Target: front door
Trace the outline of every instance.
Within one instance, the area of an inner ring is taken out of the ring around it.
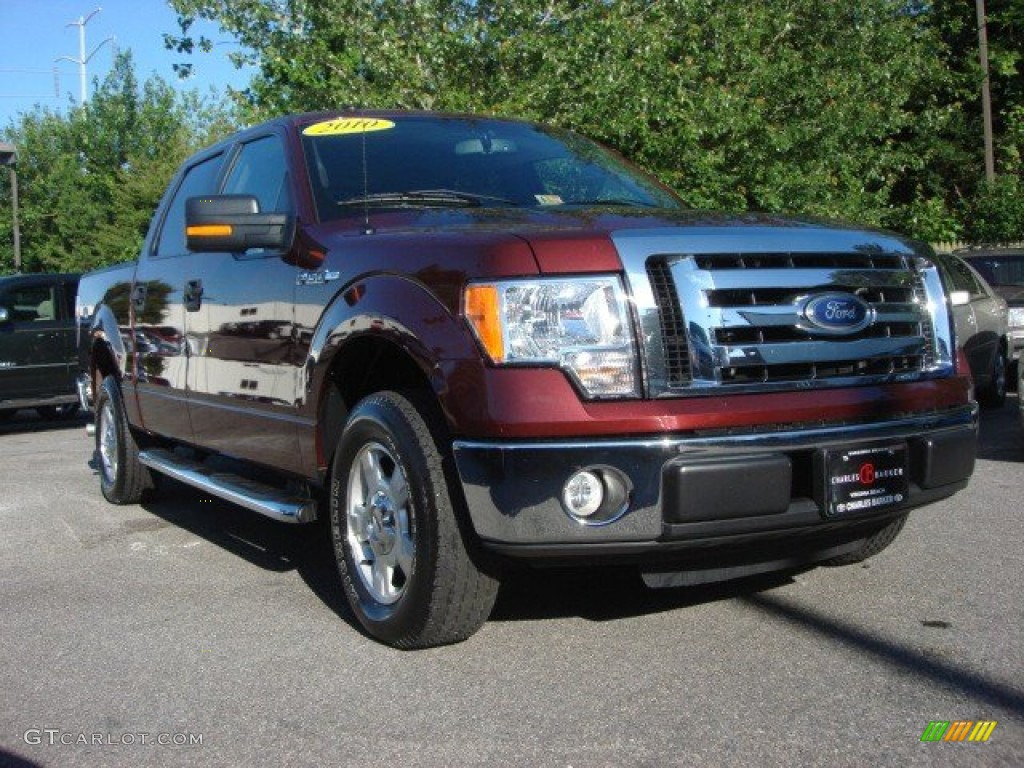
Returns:
[[[72,369],[74,354],[73,328],[63,284],[50,278],[25,281],[19,280],[0,291],[0,307],[7,309],[8,319],[0,325],[0,400],[41,399],[72,394],[74,390]]]
[[[295,427],[300,369],[295,331],[294,298],[298,268],[283,261],[280,254],[255,250],[234,254],[199,254],[201,269],[184,276],[192,289],[192,300],[186,304],[185,323],[190,341],[194,346],[188,370],[189,409],[197,445],[248,460],[301,471]],[[292,213],[292,193],[281,137],[269,134],[241,145],[226,174],[221,193],[253,195],[263,213]]]

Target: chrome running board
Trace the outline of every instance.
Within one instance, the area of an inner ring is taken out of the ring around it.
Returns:
[[[291,523],[303,523],[315,521],[317,514],[316,503],[313,499],[257,482],[241,476],[209,467],[202,463],[165,449],[148,449],[139,452],[139,459],[142,464],[160,473],[225,500],[280,521]]]

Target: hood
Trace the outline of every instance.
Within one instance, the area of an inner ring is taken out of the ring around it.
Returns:
[[[671,237],[679,252],[761,252],[800,251],[919,253],[924,246],[883,231],[808,218],[793,218],[751,213],[735,214],[681,210],[593,207],[526,208],[481,208],[429,208],[388,211],[370,211],[368,217],[353,215],[311,228],[327,239],[360,237],[367,246],[388,241],[430,240],[445,241],[449,248],[459,241],[474,245],[508,243],[510,238],[528,244],[541,272],[619,271],[622,267],[613,241],[621,237]]]
[[[1024,286],[1018,285],[1002,285],[990,284],[990,287],[1011,306],[1024,306]]]

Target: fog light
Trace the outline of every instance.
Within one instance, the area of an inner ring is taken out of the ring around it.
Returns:
[[[583,470],[572,475],[564,486],[562,499],[566,509],[572,516],[584,518],[591,516],[601,507],[604,497],[603,483],[598,475],[590,471]]]

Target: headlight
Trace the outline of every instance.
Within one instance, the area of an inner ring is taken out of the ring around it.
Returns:
[[[1024,327],[1024,307],[1011,307],[1008,311],[1008,325],[1012,328],[1019,328]]]
[[[550,364],[559,366],[570,374],[588,397],[599,398],[638,396],[637,360],[626,297],[620,280],[615,275],[564,279],[530,279],[471,284],[465,290],[465,314],[483,348],[494,363],[502,365]]]

